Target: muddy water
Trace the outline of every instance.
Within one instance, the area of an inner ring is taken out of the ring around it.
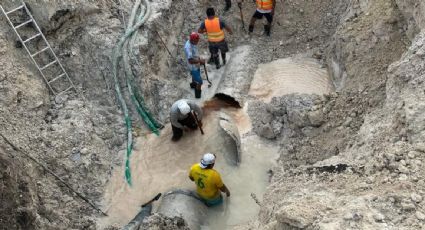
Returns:
[[[240,165],[236,167],[226,159],[231,148],[226,147],[223,137],[223,132],[219,126],[219,113],[213,104],[205,103],[208,108],[203,121],[205,135],[201,135],[199,131],[195,131],[185,134],[178,143],[171,142],[171,128],[169,124],[161,131],[161,136],[147,135],[138,138],[131,160],[133,187],[127,186],[123,177],[124,168],[116,169],[105,192],[104,207],[109,216],[100,220],[98,224],[100,228],[110,225],[122,226],[128,223],[140,210],[140,205],[149,200],[158,193],[162,193],[176,188],[195,189],[195,185],[188,178],[188,171],[191,165],[198,162],[204,152],[212,152],[217,154],[216,168],[221,174],[224,182],[229,188],[232,194],[221,207],[211,208],[203,229],[229,229],[236,225],[245,223],[257,215],[259,208],[250,195],[254,194],[261,200],[269,180],[268,170],[272,167],[278,155],[278,147],[270,144],[250,133],[251,124],[246,112],[246,105],[241,109],[228,108],[222,109],[234,119],[241,135],[241,142],[242,152]],[[259,66],[252,83],[249,94],[265,101],[270,101],[272,97],[292,93],[311,93],[322,94],[332,90],[327,76],[327,72],[311,59],[299,59],[289,58],[279,60]]]
[[[249,94],[261,99],[269,103],[273,97],[293,93],[320,94],[328,93],[333,89],[328,76],[327,70],[321,67],[314,59],[308,58],[284,58],[286,59],[281,59],[265,64],[260,64],[256,72],[250,88]]]
[[[277,147],[269,144],[265,143],[255,135],[253,135],[242,138],[242,163],[237,167],[227,167],[221,163],[215,167],[222,175],[224,182],[231,192],[231,196],[225,199],[224,205],[210,209],[210,214],[206,224],[203,229],[219,230],[224,229],[230,229],[237,225],[243,224],[256,217],[260,208],[251,197],[251,193],[255,194],[257,198],[261,200],[269,181],[269,176],[268,171],[276,161],[277,155]]]
[[[194,189],[195,185],[188,178],[187,174],[191,165],[198,162],[204,152],[213,152],[217,154],[216,168],[222,175],[224,181],[228,186],[232,193],[227,206],[226,216],[227,220],[223,220],[220,215],[224,212],[211,211],[211,218],[207,221],[212,224],[208,229],[222,229],[226,226],[242,223],[257,214],[258,208],[250,196],[251,191],[256,193],[260,198],[267,184],[268,179],[267,172],[274,160],[277,150],[269,146],[262,144],[260,140],[252,136],[242,138],[243,149],[242,162],[239,167],[235,167],[227,161],[225,155],[228,150],[223,144],[223,131],[219,128],[218,111],[209,111],[204,119],[204,127],[205,135],[201,135],[199,131],[186,133],[180,141],[176,143],[170,141],[172,133],[169,125],[162,131],[160,137],[149,135],[139,138],[131,159],[131,165],[133,181],[133,187],[127,186],[124,181],[122,168],[116,169],[105,193],[104,206],[109,216],[99,221],[98,226],[102,228],[111,224],[123,226],[128,223],[137,213],[141,204],[147,201],[160,192],[164,193],[174,188],[183,188]],[[226,108],[226,113],[232,116],[239,128],[241,133],[248,132],[251,128],[249,119],[243,109]],[[219,222],[224,225],[216,226]]]

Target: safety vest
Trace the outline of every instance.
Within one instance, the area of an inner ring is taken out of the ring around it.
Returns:
[[[209,43],[210,42],[220,42],[224,40],[224,31],[220,28],[220,24],[218,16],[213,19],[208,19],[208,17],[205,21],[205,26],[207,33]]]
[[[271,10],[273,9],[273,5],[272,0],[256,0],[257,9],[264,10]]]

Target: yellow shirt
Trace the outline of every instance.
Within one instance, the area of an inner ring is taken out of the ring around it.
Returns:
[[[197,192],[202,198],[207,199],[213,199],[219,196],[220,192],[219,189],[223,187],[223,183],[220,175],[216,170],[212,169],[204,169],[200,167],[199,163],[192,165],[189,175],[193,178],[195,183],[197,187]]]

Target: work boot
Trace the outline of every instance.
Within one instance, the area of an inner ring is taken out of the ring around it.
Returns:
[[[231,7],[231,0],[226,0],[226,5],[224,9],[224,11],[228,11]]]
[[[195,89],[195,98],[201,98],[201,91],[202,93],[201,88],[202,84],[194,83],[196,84]]]
[[[270,25],[264,25],[264,30],[266,35],[269,36],[270,36]]]
[[[254,28],[254,26],[253,25],[249,25],[249,33],[252,33]]]
[[[174,142],[176,142],[181,139],[182,136],[175,136],[173,135],[171,140]]]
[[[218,56],[217,56],[213,58],[215,59],[214,60],[216,67],[216,69],[220,69],[221,65],[220,66],[220,61]]]
[[[213,54],[211,54],[209,59],[208,60],[207,64],[208,63],[209,64],[213,64],[214,63],[214,59]]]

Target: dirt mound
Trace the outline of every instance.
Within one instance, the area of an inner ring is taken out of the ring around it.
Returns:
[[[0,200],[1,204],[0,211],[0,223],[1,229],[34,229],[36,225],[35,219],[38,211],[34,205],[35,194],[33,192],[35,188],[34,184],[29,179],[27,172],[21,169],[25,167],[25,163],[19,161],[11,154],[10,147],[5,149],[0,148],[0,177],[1,181],[0,188],[1,197]],[[2,139],[0,143],[4,144]],[[25,168],[30,169],[30,166]]]
[[[369,228],[374,229],[424,229],[425,212],[423,204],[425,173],[423,169],[425,128],[424,81],[425,71],[423,67],[425,36],[425,3],[412,0],[375,1],[299,0],[278,1],[271,38],[262,35],[262,22],[258,21],[252,35],[248,37],[241,27],[239,10],[235,5],[226,14],[221,8],[223,1],[159,0],[152,2],[153,16],[139,32],[141,36],[134,42],[132,70],[145,98],[146,105],[159,120],[167,122],[170,104],[178,98],[194,96],[187,84],[189,77],[183,59],[182,46],[190,32],[196,30],[204,18],[206,5],[216,5],[218,14],[235,29],[235,35],[225,37],[236,54],[220,72],[216,71],[212,74],[224,74],[224,82],[217,87],[234,100],[231,104],[242,106],[248,92],[250,82],[258,65],[300,54],[315,59],[323,68],[327,68],[337,92],[322,96],[301,94],[286,95],[272,98],[270,103],[250,99],[249,110],[255,133],[272,141],[282,149],[278,167],[274,168],[272,182],[261,204],[259,218],[250,224],[250,228],[341,229]],[[4,19],[0,20],[0,55],[5,58],[0,59],[0,133],[34,157],[43,162],[65,181],[100,206],[105,186],[114,168],[122,164],[126,143],[124,121],[115,99],[110,60],[112,50],[121,36],[133,4],[131,0],[92,2],[73,0],[48,3],[30,0],[28,4],[42,30],[73,80],[87,100],[73,93],[60,97],[50,97],[48,90],[24,50],[15,47],[17,39]],[[55,229],[60,228],[95,229],[98,213],[38,167],[34,166],[0,138],[0,166],[2,205],[0,212],[0,226],[10,229]],[[168,219],[154,214],[145,224],[148,229],[186,229],[181,219]],[[245,1],[242,7],[246,25],[256,6],[250,1]],[[134,115],[135,137],[147,133],[140,119]],[[2,6],[9,10],[17,6],[16,1],[3,1]],[[200,45],[203,56],[208,56],[207,43],[203,40]],[[229,105],[206,103],[209,110]],[[346,165],[345,170],[333,169],[336,165]],[[160,39],[171,52],[170,56]],[[133,107],[129,113],[136,114]]]
[[[419,63],[423,53],[424,42],[423,33],[418,35],[410,42],[407,31],[419,31],[413,27],[423,20],[423,14],[407,19],[403,16],[411,13],[404,4],[398,5],[393,2],[383,1],[358,1],[357,3],[351,2],[341,23],[329,44],[325,56],[339,92],[322,97],[303,95],[292,95],[273,99],[270,104],[256,102],[251,110],[254,127],[259,135],[269,138],[276,138],[282,146],[280,166],[273,169],[273,181],[264,197],[258,221],[254,221],[251,225],[266,229],[290,228],[295,229],[367,229],[422,229],[425,216],[422,205],[424,192],[421,188],[425,172],[421,169],[423,145],[419,140],[423,138],[423,108],[422,97],[423,67]],[[346,165],[345,170],[339,171],[317,170],[325,168],[331,168],[336,165]],[[267,126],[273,132],[263,132]]]

